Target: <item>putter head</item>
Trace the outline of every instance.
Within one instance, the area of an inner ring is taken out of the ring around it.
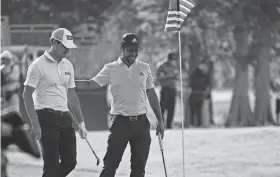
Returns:
[[[97,157],[97,167],[99,165],[100,161],[99,157],[98,159]]]

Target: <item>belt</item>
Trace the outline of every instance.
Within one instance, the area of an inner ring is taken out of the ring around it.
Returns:
[[[135,121],[140,120],[144,118],[146,118],[146,114],[142,114],[140,115],[130,116],[116,115],[115,116],[116,118],[119,117],[123,119],[124,117],[124,119],[128,119],[130,121]]]
[[[68,116],[69,114],[68,113],[70,112],[66,111],[62,111],[56,110],[49,108],[42,108],[44,109],[40,109],[36,111],[41,111],[53,113],[53,114],[61,116]]]
[[[163,88],[167,89],[176,89],[176,86],[174,85],[164,85],[166,86],[162,86],[162,89],[165,89]]]

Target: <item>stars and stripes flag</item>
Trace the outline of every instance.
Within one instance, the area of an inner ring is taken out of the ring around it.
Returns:
[[[168,32],[171,31],[176,32],[180,29],[181,25],[186,17],[187,17],[188,13],[194,8],[196,4],[194,0],[170,0],[168,12],[167,18],[164,30]]]

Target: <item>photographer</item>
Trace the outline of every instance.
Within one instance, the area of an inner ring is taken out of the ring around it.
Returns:
[[[18,64],[16,64],[15,60],[16,58],[10,51],[6,50],[1,53],[1,98],[2,98],[1,102],[3,105],[3,107],[13,107],[14,110],[19,111],[19,94],[18,94],[20,86],[20,81],[19,83],[20,75],[20,68]]]

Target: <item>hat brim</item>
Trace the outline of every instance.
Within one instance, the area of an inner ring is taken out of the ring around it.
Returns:
[[[63,42],[61,41],[64,46],[69,49],[78,48],[73,42],[70,42],[66,43],[68,42]]]
[[[141,45],[132,43],[128,44],[127,43],[125,44],[121,44],[121,47],[126,48],[135,48],[142,49],[142,46]]]

